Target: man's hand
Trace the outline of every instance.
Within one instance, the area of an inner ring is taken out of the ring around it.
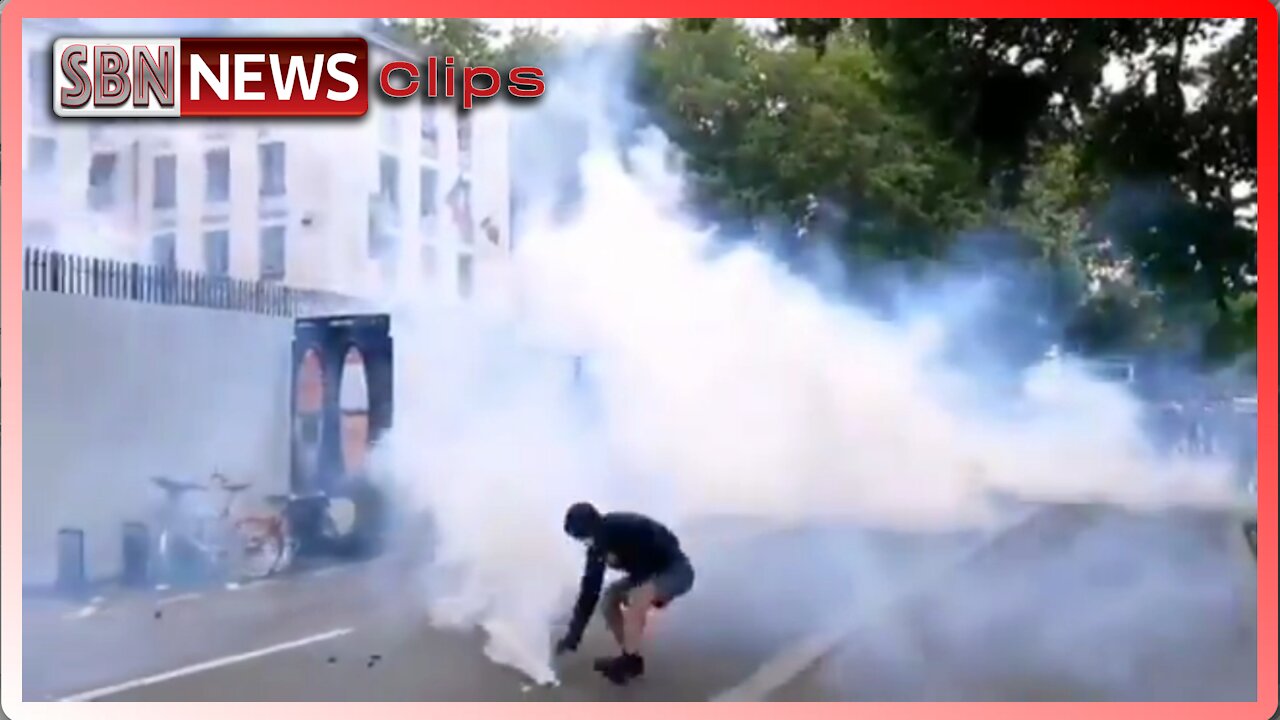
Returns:
[[[567,636],[565,636],[556,643],[555,650],[555,655],[561,655],[567,653],[576,652],[578,645],[578,641],[574,638]]]

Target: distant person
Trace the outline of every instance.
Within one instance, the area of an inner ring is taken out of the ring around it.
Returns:
[[[675,534],[659,522],[640,514],[620,512],[602,514],[591,504],[583,502],[571,505],[565,516],[564,531],[587,546],[587,558],[579,594],[568,630],[556,647],[557,654],[576,651],[586,626],[600,596],[606,566],[626,573],[625,577],[615,582],[605,591],[602,614],[610,631],[620,647],[619,656],[596,659],[594,668],[614,683],[623,684],[642,675],[645,668],[640,646],[649,609],[663,607],[690,590],[694,581],[694,571]]]

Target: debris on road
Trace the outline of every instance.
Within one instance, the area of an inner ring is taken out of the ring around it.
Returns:
[[[84,619],[96,613],[100,609],[94,605],[87,605],[71,615],[72,618],[77,619]]]

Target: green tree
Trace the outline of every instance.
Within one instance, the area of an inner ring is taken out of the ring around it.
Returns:
[[[492,65],[497,59],[498,37],[496,32],[484,19],[458,18],[418,18],[404,20],[397,24],[416,41],[426,44],[434,54],[442,56],[453,56],[457,65]]]
[[[526,26],[520,26],[513,29],[509,38],[497,51],[497,61],[500,67],[508,67],[532,65],[541,66],[551,62],[561,54],[563,39],[557,33],[544,31],[537,28]]]
[[[879,257],[908,257],[936,254],[944,233],[970,223],[982,208],[972,166],[933,135],[922,121],[894,107],[886,72],[869,46],[850,36],[830,43],[821,62],[810,48],[772,46],[735,22],[719,21],[705,32],[675,22],[653,34],[643,58],[639,94],[670,136],[688,155],[688,166],[696,178],[695,191],[702,202],[757,219],[782,217],[801,229],[813,225],[818,203],[831,203],[849,214],[840,236],[847,248]]]
[[[1146,278],[1172,301],[1212,302],[1220,313],[1229,313],[1231,298],[1252,291],[1252,279],[1256,274],[1256,225],[1251,217],[1240,212],[1256,205],[1257,131],[1257,29],[1249,23],[1199,65],[1190,65],[1181,46],[1150,63],[1125,89],[1108,97],[1088,128],[1090,162],[1103,173],[1129,186],[1126,207],[1118,209],[1111,230],[1131,251]],[[1201,97],[1193,106],[1186,101],[1189,87]]]
[[[1090,220],[1091,234],[1078,248],[1087,252],[1106,245],[1117,262],[1131,263],[1133,278],[1094,293],[1091,303],[1120,294],[1106,314],[1118,317],[1121,308],[1140,308],[1148,316],[1157,304],[1165,321],[1127,323],[1140,336],[1169,340],[1174,321],[1208,326],[1203,351],[1217,357],[1238,346],[1232,338],[1250,337],[1247,303],[1256,273],[1257,30],[1251,20],[1234,29],[1223,19],[1087,20],[1026,19],[886,20],[834,22],[829,19],[783,19],[779,30],[804,44],[819,45],[842,33],[861,32],[874,45],[893,74],[903,104],[925,113],[934,128],[978,161],[984,182],[1000,181],[1002,205],[1026,225],[1034,217],[1044,240],[1061,240],[1061,230],[1079,225],[1059,212],[1068,205],[1044,206],[1045,196],[1027,180],[1044,172],[1035,163],[1053,154],[1042,149],[1075,138],[1081,167],[1075,176],[1098,178],[1111,196],[1111,208]],[[1123,65],[1128,79],[1118,91],[1108,86],[1104,70]],[[1230,36],[1205,58],[1193,51],[1210,37]]]

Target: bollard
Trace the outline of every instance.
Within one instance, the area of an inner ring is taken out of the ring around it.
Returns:
[[[122,569],[121,578],[122,584],[128,587],[140,588],[147,585],[150,577],[150,540],[148,530],[145,524],[138,522],[126,522],[123,527],[122,546]]]
[[[58,531],[57,567],[56,589],[63,594],[76,595],[82,593],[87,586],[87,577],[85,565],[85,542],[84,533],[81,529],[65,528]]]

